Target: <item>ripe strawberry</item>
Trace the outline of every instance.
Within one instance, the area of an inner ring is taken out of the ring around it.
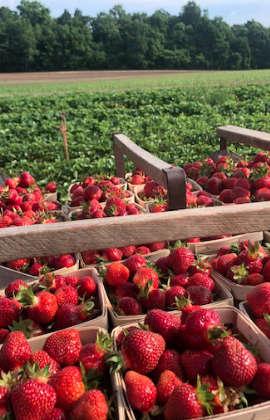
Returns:
[[[193,252],[188,248],[182,247],[178,247],[180,248],[173,249],[169,257],[169,265],[172,269],[175,274],[185,274],[194,262],[195,260]]]
[[[5,340],[10,331],[8,329],[0,328],[0,344],[2,344]]]
[[[14,270],[19,271],[26,271],[24,270],[28,267],[29,261],[29,260],[25,258],[20,258],[22,259],[18,259],[10,261],[7,263],[7,267]]]
[[[162,336],[158,334],[149,331],[145,331],[140,329],[132,329],[128,334],[123,340],[121,350],[124,362],[126,368],[135,370],[140,373],[145,374],[155,369],[158,363],[159,359],[165,348],[165,342]]]
[[[120,261],[122,259],[123,255],[121,249],[117,248],[109,248],[103,251],[105,259],[109,261]]]
[[[82,322],[80,318],[80,312],[79,305],[77,305],[70,303],[63,303],[58,309],[55,318],[54,328],[57,329],[62,329],[71,327],[76,325]]]
[[[160,358],[157,366],[153,372],[150,374],[155,378],[153,379],[158,380],[160,376],[165,370],[169,370],[173,372],[175,375],[181,379],[183,375],[181,365],[181,357],[179,353],[175,350],[171,349],[166,349],[162,354]]]
[[[142,255],[146,255],[150,253],[151,252],[150,249],[146,246],[140,246],[136,248],[136,253]]]
[[[23,333],[27,339],[44,334],[44,331],[39,324],[38,324],[32,320],[19,318],[19,321],[15,321],[9,326],[9,330],[12,331],[19,331],[23,332]]]
[[[64,286],[57,289],[55,293],[55,296],[57,301],[58,307],[61,306],[65,303],[71,303],[76,305],[78,302],[78,293],[76,289],[71,286],[65,285]]]
[[[270,199],[270,188],[261,188],[257,190],[256,189],[255,196],[255,200],[258,201],[269,201]]]
[[[44,290],[39,292],[35,295],[32,289],[30,287],[26,289],[22,289],[17,295],[17,298],[27,310],[27,317],[40,324],[46,325],[53,321],[58,308],[56,296],[51,293]]]
[[[264,278],[265,282],[269,282],[270,280],[270,260],[268,260],[264,266],[263,269],[262,273]]]
[[[152,202],[149,206],[149,211],[152,213],[166,212],[168,209],[168,204],[166,200],[162,199],[159,198]]]
[[[169,257],[160,257],[155,263],[155,265],[162,273],[167,274],[168,274],[169,270]]]
[[[209,352],[204,350],[198,351],[187,350],[181,354],[181,365],[188,380],[192,382],[196,381],[198,375],[205,375],[209,373],[211,366],[211,360],[213,359],[213,355]]]
[[[111,198],[107,200],[104,210],[105,214],[108,216],[124,216],[126,213],[126,205],[124,201],[122,199],[115,197],[116,198]]]
[[[254,320],[255,323],[265,335],[269,338],[270,338],[270,317],[268,314],[264,314],[264,317],[262,318],[258,318]]]
[[[134,174],[134,176],[133,174],[130,180],[131,184],[136,185],[141,185],[145,183],[145,177],[142,175],[138,174]]]
[[[190,277],[188,283],[189,286],[202,286],[209,289],[211,291],[213,291],[215,287],[215,284],[212,278],[208,275],[204,273],[198,272],[197,272]]]
[[[84,197],[85,201],[90,201],[94,199],[100,201],[100,200],[102,196],[102,190],[96,185],[89,185],[85,188],[84,193]]]
[[[98,252],[95,250],[89,250],[87,251],[83,251],[81,252],[82,258],[85,264],[88,265],[92,265],[97,263],[98,261]]]
[[[80,297],[90,298],[91,297],[94,295],[95,295],[97,289],[97,285],[93,277],[89,276],[85,276],[81,278],[80,277],[78,284],[78,293]]]
[[[114,290],[114,294],[117,298],[128,297],[136,298],[139,291],[136,285],[132,283],[128,282],[126,283],[125,283]]]
[[[254,272],[254,273],[249,274],[246,279],[246,282],[248,285],[255,286],[264,282],[264,278],[262,274]]]
[[[164,290],[158,289],[152,289],[148,294],[146,298],[140,300],[143,306],[146,310],[156,309],[160,309],[164,310],[165,309],[166,297]]]
[[[212,367],[214,372],[226,385],[234,387],[240,387],[249,384],[253,379],[257,370],[257,365],[256,360],[250,351],[246,349],[242,343],[237,339],[231,336],[224,338],[220,346],[214,354],[214,357],[212,361]]]
[[[88,419],[89,420],[107,420],[109,412],[108,404],[105,396],[101,391],[96,389],[92,389],[84,393],[82,397],[78,401],[73,409],[70,414],[70,420]]]
[[[62,366],[75,364],[78,362],[80,353],[82,346],[78,330],[70,329],[56,332],[49,336],[46,341],[44,346],[44,350],[55,360]]]
[[[154,384],[151,379],[144,375],[143,375],[131,370],[126,373],[124,378],[126,389],[127,397],[132,408],[138,410],[143,413],[147,413],[154,407],[157,397],[157,390]]]
[[[181,320],[179,315],[173,314],[163,311],[159,309],[152,309],[147,313],[144,323],[148,325],[150,330],[161,335],[167,343],[173,343],[177,336],[181,325]]]
[[[23,288],[27,288],[28,286],[26,282],[21,279],[14,279],[5,289],[5,295],[9,298],[15,297],[17,293]]]
[[[42,420],[65,420],[66,418],[64,412],[59,408],[55,407],[53,410],[44,416],[43,415]]]
[[[141,306],[137,300],[135,298],[131,297],[122,297],[119,301],[118,305],[119,311],[121,315],[137,315],[142,314],[142,310]]]
[[[74,288],[77,288],[79,283],[79,279],[76,275],[60,276],[59,275],[55,276],[59,281],[59,277],[62,277],[66,285],[71,286]],[[57,289],[61,286],[57,284],[56,283],[56,287]]]
[[[194,418],[203,417],[204,411],[202,404],[200,400],[200,394],[196,392],[195,388],[189,384],[183,383],[174,388],[174,390],[170,397],[165,406],[164,415],[164,420],[189,419]]]
[[[135,274],[140,267],[146,266],[147,262],[145,258],[141,255],[135,254],[131,256],[125,261],[126,268],[127,267],[129,270],[131,275]]]
[[[14,331],[9,334],[3,344],[0,350],[0,366],[4,371],[13,370],[24,365],[31,357],[31,349],[23,333],[19,331]]]
[[[157,289],[159,285],[159,278],[158,274],[153,268],[147,267],[140,267],[137,271],[133,278],[133,283],[137,285],[140,289],[144,289],[147,287],[150,292],[153,289]]]
[[[225,275],[232,266],[235,265],[238,260],[238,258],[237,254],[233,253],[228,253],[230,254],[226,254],[219,256],[216,265],[217,265],[216,270],[220,273],[224,275]]]
[[[214,195],[218,195],[221,192],[222,188],[222,180],[216,176],[214,177],[209,178],[205,188],[210,193]]]
[[[155,252],[166,248],[167,247],[167,243],[164,241],[162,242],[158,242],[152,243],[147,245],[151,252]]]
[[[178,304],[179,300],[184,297],[187,297],[187,294],[186,289],[180,286],[173,286],[166,290],[166,307],[173,309],[176,309]]]
[[[186,290],[193,305],[205,305],[210,303],[213,302],[213,297],[211,291],[207,288],[206,287],[197,285],[198,286],[188,286]]]
[[[58,269],[64,268],[68,268],[74,266],[75,264],[75,259],[73,256],[69,254],[64,254],[66,255],[62,255],[56,258],[55,259],[55,267]]]
[[[30,173],[25,171],[26,172],[22,172],[19,179],[19,185],[23,187],[28,187],[34,184],[35,184],[35,180]]]
[[[14,299],[10,299],[6,297],[0,297],[0,328],[5,328],[12,324],[14,321],[18,320],[20,313],[20,304]]]
[[[39,262],[35,262],[29,267],[28,272],[29,275],[37,277],[40,276],[43,271],[44,273],[44,270],[45,266]]]
[[[80,369],[74,366],[66,366],[52,377],[49,382],[54,389],[56,393],[57,401],[57,406],[58,406],[68,412],[72,407],[80,398],[85,392],[85,387]]]
[[[176,386],[181,384],[182,383],[180,379],[173,372],[169,370],[166,370],[161,373],[157,385],[157,398],[160,404],[163,405],[166,403],[173,392]]]
[[[108,334],[98,333],[95,343],[91,343],[85,344],[82,348],[80,352],[79,358],[79,362],[83,365],[86,372],[92,371],[96,374],[100,375],[104,374],[106,366],[105,358],[107,353],[112,350],[112,340]]]
[[[46,192],[53,193],[57,191],[57,183],[53,181],[51,181],[47,183],[45,187]]]
[[[252,383],[252,387],[254,388],[258,395],[258,396],[263,398],[268,399],[270,398],[270,364],[268,363],[259,363],[258,365],[256,374]]]
[[[124,247],[120,248],[122,252],[122,256],[125,258],[127,258],[131,256],[135,253],[136,249],[137,248],[133,245],[131,245]]]
[[[126,204],[126,209],[127,215],[136,215],[141,213],[140,209],[137,206],[136,208],[136,204],[132,203],[128,204]]]
[[[184,287],[188,285],[189,283],[189,276],[185,274],[180,274],[176,275],[173,275],[170,279],[170,285],[171,287],[175,286],[179,286]]]
[[[257,260],[249,262],[247,267],[250,274],[251,273],[261,273],[263,268],[263,263],[261,259],[257,259]]]
[[[128,281],[130,273],[128,268],[123,264],[119,262],[114,262],[108,266],[106,272],[105,276],[105,280],[108,285],[112,287],[118,287],[124,284]]]
[[[37,350],[39,351],[36,351],[32,354],[30,359],[30,363],[34,364],[34,363],[38,365],[39,369],[43,369],[47,367],[49,367],[49,371],[50,375],[52,375],[56,373],[60,368],[59,364],[52,358],[49,355],[46,351],[42,350]]]
[[[263,283],[261,284],[256,286],[248,293],[247,294],[247,299],[248,305],[254,316],[258,317],[262,317],[265,313],[266,314],[270,313],[270,283]]]

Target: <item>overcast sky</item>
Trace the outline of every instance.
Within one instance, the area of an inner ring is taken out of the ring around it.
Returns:
[[[131,12],[140,11],[151,13],[156,10],[162,8],[171,13],[178,14],[182,6],[187,3],[187,0],[123,0],[121,1],[113,0],[43,0],[42,3],[50,8],[54,16],[60,15],[65,7],[72,12],[76,8],[82,10],[85,14],[94,15],[101,11],[107,11],[116,4],[122,4],[126,10]],[[270,0],[197,0],[197,4],[204,8],[208,9],[210,17],[221,16],[229,23],[241,23],[253,19],[257,20],[265,25],[270,26]],[[0,0],[0,5],[15,8],[19,1],[15,0]]]

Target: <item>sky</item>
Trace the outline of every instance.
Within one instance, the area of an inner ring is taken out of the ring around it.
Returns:
[[[187,3],[187,0],[100,0],[41,0],[41,3],[48,6],[54,16],[60,15],[65,8],[72,12],[78,7],[84,13],[93,16],[102,11],[107,11],[115,5],[120,4],[129,12],[133,12],[138,11],[150,13],[150,14],[156,10],[161,8],[173,14],[178,14],[183,5]],[[270,0],[196,0],[202,9],[208,9],[210,17],[221,16],[230,24],[246,22],[248,20],[254,19],[269,27],[270,25]],[[0,0],[0,6],[7,6],[14,9],[19,2],[16,0]]]

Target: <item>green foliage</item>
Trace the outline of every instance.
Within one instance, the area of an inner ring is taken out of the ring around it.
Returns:
[[[21,170],[29,170],[43,183],[53,179],[59,182],[64,190],[72,180],[88,174],[103,173],[112,173],[114,169],[114,160],[112,152],[111,133],[116,132],[123,132],[140,145],[166,161],[180,165],[205,156],[217,149],[218,141],[215,131],[217,126],[225,124],[233,124],[260,130],[270,131],[269,106],[270,86],[253,86],[243,87],[223,87],[183,89],[135,90],[119,93],[72,94],[64,96],[56,95],[41,97],[0,98],[0,166],[8,173],[15,175]],[[65,112],[67,117],[69,146],[71,159],[68,163],[64,160],[62,141],[59,132],[60,112]],[[248,152],[242,148],[240,152]]]

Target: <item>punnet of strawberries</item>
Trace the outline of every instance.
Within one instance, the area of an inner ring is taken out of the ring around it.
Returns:
[[[212,158],[207,158],[201,161],[198,161],[184,165],[185,172],[190,178],[196,180],[197,183],[201,185],[203,189],[214,195],[218,196],[221,201],[225,203],[230,203],[241,204],[256,201],[270,201],[270,156],[268,152],[258,152],[252,159],[235,162],[228,156],[221,156],[215,163]]]
[[[29,284],[19,278],[14,280],[8,284],[4,291],[4,295],[0,296],[0,344],[10,335],[10,332],[19,330],[23,332],[27,338],[48,333],[54,330],[63,329],[91,320],[101,314],[101,303],[99,299],[98,286],[96,280],[89,274],[79,277],[76,273],[64,276],[51,273],[47,273],[36,282]]]
[[[187,247],[176,243],[175,248],[172,249],[169,256],[159,258],[155,264],[149,262],[143,255],[137,254],[132,255],[123,262],[116,261],[100,270],[103,275],[104,283],[109,299],[113,306],[116,313],[120,315],[139,315],[145,313],[149,310],[156,308],[164,310],[180,310],[184,307],[190,307],[193,305],[202,305],[209,304],[220,299],[215,282],[211,276],[211,266],[205,259],[196,259],[194,253]]]
[[[107,360],[112,353],[112,341],[109,335],[101,331],[98,332],[96,340],[90,340],[82,342],[79,331],[75,329],[70,329],[54,333],[47,338],[45,344],[33,351],[21,331],[11,332],[0,349],[0,366],[1,370],[0,383],[0,417],[4,419],[29,420],[59,420],[63,419],[76,420],[82,419],[89,420],[105,420],[109,418],[110,412],[113,419],[113,397]]]
[[[22,172],[19,177],[7,178],[6,177],[4,185],[0,185],[0,228],[4,228],[12,226],[24,226],[42,223],[53,223],[57,221],[59,217],[56,212],[61,208],[60,203],[47,200],[46,194],[58,191],[57,190],[57,186],[55,182],[49,182],[43,191],[39,186],[36,181],[29,172]]]
[[[134,203],[127,203],[125,199],[114,196],[106,200],[105,205],[100,203],[95,199],[93,199],[88,203],[81,208],[71,213],[71,219],[74,220],[89,219],[93,219],[109,217],[115,217],[133,215],[138,215],[143,213],[141,207]],[[131,193],[128,191],[124,191],[124,193]]]
[[[150,310],[145,319],[144,326],[126,326],[116,333],[116,342],[122,357],[123,365],[123,379],[125,383],[125,393],[137,419],[147,415],[151,418],[158,418],[166,420],[181,420],[199,418],[210,415],[225,413],[269,400],[270,396],[270,364],[263,361],[257,353],[253,354],[252,347],[232,325],[226,326],[222,323],[219,313],[213,309],[191,308],[183,310],[181,316],[156,309]]]
[[[21,258],[4,263],[5,266],[13,270],[34,276],[39,276],[46,273],[56,271],[62,269],[69,269],[76,265],[76,257],[72,254],[64,254],[59,256],[38,257],[30,258]]]
[[[270,254],[267,248],[263,247],[259,242],[245,240],[237,244],[220,248],[215,258],[211,262],[213,269],[228,279],[240,285],[245,285],[254,286],[266,282],[270,282]]]
[[[127,174],[125,178],[129,184],[133,185],[134,186],[143,185],[147,182],[151,180],[152,179],[148,176],[141,170],[137,168],[133,170],[131,174]]]

